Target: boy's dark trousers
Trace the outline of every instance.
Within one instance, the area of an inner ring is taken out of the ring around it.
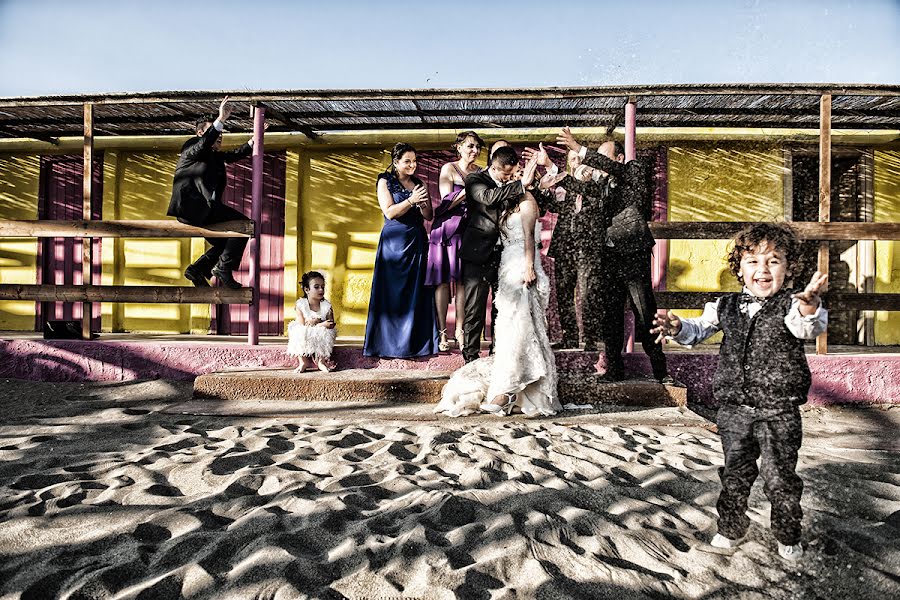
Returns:
[[[722,489],[717,504],[719,534],[736,541],[746,533],[750,520],[746,514],[750,492],[757,475],[761,473],[764,481],[764,491],[771,504],[771,527],[776,540],[786,545],[794,545],[800,542],[802,513],[800,502],[804,483],[796,473],[798,453],[802,440],[802,427],[799,409],[795,406],[776,409],[762,409],[741,405],[724,405],[718,411],[717,424],[725,459],[725,466],[719,470]],[[760,469],[756,460],[761,457]]]

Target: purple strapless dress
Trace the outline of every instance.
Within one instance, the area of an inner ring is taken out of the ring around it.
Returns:
[[[425,285],[434,286],[461,280],[461,265],[458,253],[462,236],[466,223],[466,200],[452,209],[447,209],[458,195],[464,190],[464,186],[454,184],[452,191],[443,198],[441,203],[435,210],[430,235]],[[458,167],[454,165],[458,173],[464,177]]]

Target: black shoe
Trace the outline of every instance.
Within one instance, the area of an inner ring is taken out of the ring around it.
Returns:
[[[661,384],[667,386],[684,387],[679,383],[670,375],[667,375],[656,379]]]
[[[184,274],[185,278],[191,282],[195,287],[209,287],[209,283],[204,275],[195,267],[192,265],[185,270]]]
[[[602,382],[609,383],[620,382],[626,379],[624,371],[616,369],[610,369],[605,373],[598,378]]]
[[[551,344],[551,348],[555,350],[560,350],[577,349],[578,345],[577,341],[567,340],[563,339],[563,340]]]
[[[218,267],[214,267],[212,270],[212,275],[216,277],[224,286],[233,289],[239,289],[243,287],[239,282],[235,280],[231,271],[227,271]]]

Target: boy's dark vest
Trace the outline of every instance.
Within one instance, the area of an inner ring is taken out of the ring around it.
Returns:
[[[723,405],[746,405],[761,408],[783,408],[787,402],[797,405],[805,403],[811,383],[811,376],[805,354],[803,341],[795,337],[786,327],[784,320],[791,306],[791,291],[783,289],[765,303],[752,319],[740,311],[741,294],[727,294],[718,303],[718,317],[724,336],[720,349],[718,366],[713,384],[715,398]]]

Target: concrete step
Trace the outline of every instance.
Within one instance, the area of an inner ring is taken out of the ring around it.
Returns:
[[[452,371],[361,369],[349,369],[328,373],[317,372],[296,373],[289,369],[256,369],[252,370],[231,370],[199,375],[194,381],[194,398],[233,400],[358,401],[437,403],[444,385],[452,375]],[[683,387],[660,384],[650,379],[635,379],[614,383],[601,382],[597,373],[568,372],[560,374],[558,388],[561,404],[611,404],[631,406],[687,406],[687,390]]]

